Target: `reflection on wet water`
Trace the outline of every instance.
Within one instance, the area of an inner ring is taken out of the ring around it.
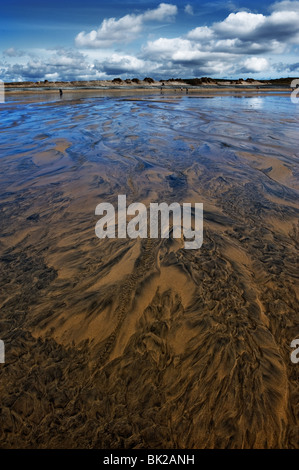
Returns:
[[[298,223],[298,132],[299,110],[286,95],[184,96],[170,94],[97,96],[77,93],[59,99],[51,95],[9,95],[7,103],[0,105],[1,285],[1,337],[6,343],[6,366],[0,370],[5,426],[0,429],[1,446],[138,448],[249,447],[298,447],[298,369],[290,360],[290,343],[298,334]],[[101,202],[117,203],[117,194],[126,194],[128,202],[204,202],[204,243],[200,250],[185,250],[183,240],[99,240],[95,235],[95,206]]]

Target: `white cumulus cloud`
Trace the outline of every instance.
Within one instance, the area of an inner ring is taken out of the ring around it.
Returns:
[[[214,34],[213,30],[209,27],[205,26],[200,26],[202,27],[197,27],[189,32],[187,35],[188,38],[194,40],[202,41],[203,40],[211,39]]]
[[[106,73],[108,75],[118,75],[130,73],[135,73],[146,68],[146,62],[131,55],[125,55],[114,53],[109,57],[105,59],[100,62],[95,62],[95,67],[102,72]]]
[[[213,28],[217,33],[227,37],[241,37],[253,32],[266,21],[265,15],[260,14],[256,14],[243,11],[242,12],[232,13],[222,22],[215,23]]]
[[[247,58],[244,62],[244,71],[254,73],[259,72],[263,72],[269,69],[269,64],[268,60],[262,57],[249,57],[251,58]]]
[[[147,11],[141,15],[142,19],[143,22],[150,21],[172,21],[176,15],[178,10],[176,5],[161,3],[156,9]]]
[[[107,48],[116,43],[128,43],[132,41],[141,33],[144,23],[152,21],[172,21],[177,13],[177,8],[175,5],[162,3],[155,9],[146,11],[142,14],[137,15],[133,14],[126,15],[118,19],[114,18],[104,19],[100,26],[97,30],[93,30],[88,33],[83,31],[78,34],[75,39],[75,42],[78,47]]]

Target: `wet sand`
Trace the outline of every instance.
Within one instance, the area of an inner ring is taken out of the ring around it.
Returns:
[[[299,335],[298,300],[298,155],[299,110],[284,93],[214,96],[153,95],[122,92],[117,95],[71,94],[58,101],[54,95],[8,95],[7,104],[0,105],[1,203],[0,275],[1,293],[0,337],[6,344],[6,364],[0,366],[0,446],[30,448],[292,448],[299,445],[298,366],[290,361],[290,342]],[[110,202],[116,206],[118,194],[126,194],[128,203],[135,202],[202,202],[204,206],[204,241],[200,250],[185,250],[183,240],[128,239],[100,240],[95,236],[95,206],[101,202]]]

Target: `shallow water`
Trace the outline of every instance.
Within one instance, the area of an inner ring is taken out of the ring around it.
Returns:
[[[298,366],[290,361],[290,342],[299,335],[298,304],[298,143],[299,106],[292,103],[288,95],[246,94],[215,96],[146,93],[135,96],[133,92],[91,94],[66,92],[62,100],[51,94],[7,95],[7,103],[0,105],[1,303],[0,337],[6,342],[6,366],[0,369],[4,424],[0,430],[1,447],[143,447],[147,448],[240,447],[298,447]],[[183,240],[99,240],[95,235],[95,206],[101,202],[117,203],[118,194],[126,194],[128,202],[204,202],[204,241],[200,250],[184,250]]]

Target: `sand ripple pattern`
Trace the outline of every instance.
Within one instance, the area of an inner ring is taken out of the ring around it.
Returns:
[[[197,97],[90,98],[56,102],[11,102],[1,108],[0,243],[0,336],[6,343],[6,364],[0,366],[0,446],[4,448],[296,448],[299,444],[299,415],[298,366],[290,362],[290,342],[299,335],[298,300],[298,147],[299,110],[284,96],[245,96]],[[204,243],[200,250],[185,250],[181,240],[100,240],[95,237],[95,206],[102,201],[116,203],[118,194],[126,194],[129,202],[204,202]]]

